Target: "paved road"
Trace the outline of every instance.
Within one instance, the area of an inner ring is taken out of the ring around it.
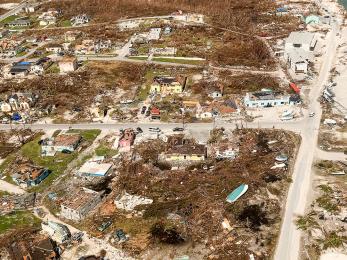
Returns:
[[[300,251],[300,244],[301,232],[296,228],[295,219],[297,215],[303,215],[308,201],[308,193],[310,192],[312,183],[312,165],[317,145],[320,122],[322,112],[320,104],[318,100],[320,94],[323,89],[324,85],[328,80],[331,68],[332,68],[338,44],[336,34],[339,29],[338,24],[332,24],[332,30],[327,35],[327,40],[326,44],[327,48],[323,58],[323,63],[315,86],[311,91],[309,99],[309,110],[315,112],[316,116],[311,120],[301,123],[302,133],[302,141],[295,166],[294,172],[292,177],[293,182],[289,189],[283,221],[277,248],[275,254],[275,260],[288,260],[299,259]]]
[[[22,1],[20,4],[11,10],[0,16],[0,21],[1,21],[19,12],[26,6],[27,2],[28,1]]]
[[[347,160],[347,155],[342,152],[334,152],[324,151],[318,148],[317,148],[315,156],[319,159],[326,160],[336,161],[340,161]]]
[[[151,127],[158,127],[163,130],[167,130],[171,129],[175,127],[180,127],[183,125],[180,123],[170,123],[155,122],[151,123],[92,123],[70,124],[48,124],[40,123],[21,125],[23,124],[0,124],[0,130],[10,130],[14,128],[29,128],[33,130],[61,130],[70,128],[79,129],[89,129],[112,130],[116,130],[128,128],[133,128],[140,127],[144,130],[147,130]],[[273,128],[280,129],[301,133],[302,129],[303,122],[306,122],[310,119],[304,119],[299,121],[285,122],[278,121],[270,122],[258,122],[244,123],[243,127],[252,128]],[[211,123],[186,123],[185,126],[187,130],[197,130],[204,131],[211,130],[215,124]],[[234,129],[236,125],[241,126],[239,122],[229,123],[222,121],[216,121],[215,126],[218,127],[223,127],[227,129]]]

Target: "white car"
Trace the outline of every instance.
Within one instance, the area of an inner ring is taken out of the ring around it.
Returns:
[[[310,112],[309,115],[309,117],[314,117],[315,115],[315,113],[314,112]]]

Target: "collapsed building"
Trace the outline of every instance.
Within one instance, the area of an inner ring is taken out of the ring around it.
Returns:
[[[68,197],[61,205],[61,216],[67,219],[78,221],[84,219],[101,201],[102,193],[97,192],[86,188],[80,188]]]
[[[32,165],[30,162],[26,162],[20,164],[15,172],[11,176],[14,182],[18,185],[25,188],[35,186],[42,182],[51,172],[49,169],[46,169],[42,167]]]
[[[182,135],[174,135],[168,137],[168,140],[166,150],[160,155],[160,159],[168,162],[175,163],[186,163],[204,161],[207,157],[207,150],[205,145],[201,144],[197,144],[195,140],[186,138]]]

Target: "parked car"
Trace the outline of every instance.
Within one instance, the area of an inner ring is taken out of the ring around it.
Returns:
[[[143,133],[143,130],[139,127],[137,127],[136,130],[138,133]]]
[[[66,154],[70,154],[73,152],[67,149],[63,149],[62,152],[62,153]]]
[[[124,242],[128,240],[128,239],[126,235],[122,229],[117,229],[114,234],[115,239],[119,242]]]
[[[145,114],[147,107],[145,106],[143,106],[141,110],[141,114]]]
[[[173,128],[173,131],[176,132],[180,132],[184,131],[184,128],[182,127],[177,127]]]
[[[112,221],[108,220],[110,221],[103,222],[98,228],[98,229],[100,232],[104,232],[106,229],[112,225]]]
[[[151,132],[160,132],[161,130],[157,127],[150,127],[149,130]]]

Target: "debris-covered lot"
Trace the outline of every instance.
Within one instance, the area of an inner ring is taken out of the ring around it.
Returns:
[[[151,142],[135,147],[136,161],[124,160],[119,169],[117,180],[113,180],[112,191],[96,215],[87,219],[83,225],[91,227],[90,231],[95,234],[102,234],[97,228],[107,221],[111,221],[113,231],[121,229],[130,238],[121,245],[135,255],[151,252],[161,245],[169,245],[168,250],[190,243],[203,245],[206,250],[204,257],[213,257],[221,259],[237,255],[238,259],[243,259],[253,252],[265,258],[270,256],[275,245],[280,223],[282,202],[291,179],[290,176],[299,140],[295,134],[278,131],[254,130],[241,129],[234,132],[233,136],[240,139],[239,155],[236,159],[217,161],[211,158],[197,164],[193,163],[183,168],[174,169],[168,164],[158,160],[159,156],[165,149],[165,144],[160,141]],[[227,195],[242,183],[249,184],[249,190],[245,195],[233,204],[226,202]],[[276,158],[280,155],[287,155],[287,161],[283,165],[276,163]],[[121,209],[125,204],[116,204],[125,199],[125,191],[127,195],[127,208]],[[188,247],[187,252],[192,249]]]
[[[346,176],[347,166],[345,162],[341,161],[332,161],[322,160],[315,163],[315,170],[317,174],[317,178],[314,183],[315,187],[315,192],[313,201],[306,215],[298,217],[296,223],[299,229],[303,230],[305,235],[305,249],[308,255],[313,258],[317,258],[325,252],[333,249],[337,252],[345,253],[344,249],[347,242],[347,235],[346,231],[347,225],[346,182]]]

